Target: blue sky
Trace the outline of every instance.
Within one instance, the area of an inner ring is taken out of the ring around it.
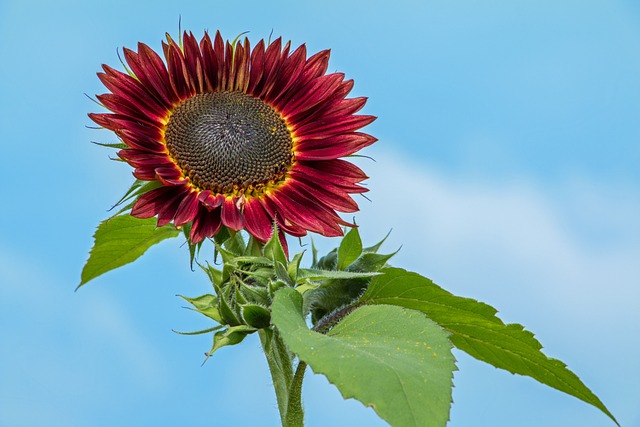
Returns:
[[[158,49],[165,32],[176,35],[179,15],[183,26],[201,37],[203,29],[220,30],[227,39],[247,30],[253,43],[272,32],[314,51],[332,48],[331,71],[342,71],[357,82],[352,95],[370,97],[365,112],[380,117],[367,130],[381,140],[365,152],[377,161],[362,160],[371,190],[356,219],[370,243],[393,229],[387,249],[402,248],[394,264],[426,275],[454,293],[485,301],[497,307],[505,321],[522,323],[537,334],[547,354],[565,361],[604,402],[625,427],[640,426],[640,143],[640,5],[631,1],[523,1],[513,5],[506,1],[258,2],[75,1],[39,2],[0,0],[0,130],[3,158],[0,265],[0,426],[212,425],[217,426],[278,425],[275,399],[257,339],[222,351],[200,368],[210,338],[177,336],[170,329],[188,330],[207,326],[207,322],[184,309],[176,294],[197,295],[209,291],[204,276],[188,271],[186,250],[178,240],[163,242],[135,264],[101,277],[74,294],[95,227],[131,182],[129,168],[109,161],[107,152],[88,141],[114,142],[112,134],[88,129],[87,113],[98,108],[83,95],[105,92],[95,75],[103,62],[117,67],[116,49],[142,41]],[[612,426],[595,408],[525,378],[512,376],[456,352],[460,370],[456,375],[450,426]],[[385,425],[358,402],[345,400],[321,377],[308,375],[305,392],[308,426],[366,426]]]

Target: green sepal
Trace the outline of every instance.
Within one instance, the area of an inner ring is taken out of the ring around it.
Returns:
[[[246,301],[264,305],[268,305],[270,303],[270,299],[269,292],[266,286],[254,286],[243,282],[238,285],[238,291],[243,294]]]
[[[287,284],[288,286],[293,287],[294,283],[291,277],[290,277],[286,267],[279,261],[275,261],[274,270],[275,268],[276,277],[280,280]]]
[[[230,230],[231,237],[224,242],[224,247],[235,255],[239,256],[244,254],[246,250],[246,245],[243,238],[242,233]]]
[[[219,308],[222,319],[221,323],[229,325],[236,326],[241,324],[240,317],[233,309],[229,304],[231,287],[227,285],[227,287],[217,289],[216,291],[219,296]]]
[[[363,253],[354,261],[347,267],[346,271],[357,272],[371,272],[378,271],[383,268],[387,265],[387,261],[397,254],[399,250],[390,254],[379,254],[371,252],[367,253]]]
[[[206,334],[212,332],[214,332],[224,327],[224,325],[219,325],[217,326],[197,331],[180,331],[174,330],[172,329],[173,332],[180,335],[197,335]]]
[[[242,270],[238,269],[235,271],[241,272],[247,276],[252,278],[256,281],[262,285],[266,287],[270,281],[274,279],[274,271],[272,267],[263,267],[265,268],[260,268],[253,270]]]
[[[226,264],[235,264],[235,260],[239,255],[236,253],[230,250],[228,250],[226,246],[221,245],[217,243],[215,243],[216,248],[218,253],[221,255],[223,263]]]
[[[377,252],[382,245],[387,239],[391,233],[391,229],[384,238],[380,241],[372,246],[364,248],[362,252],[365,253],[369,252],[373,253],[377,253]]]
[[[224,241],[225,242],[232,237],[229,230],[226,226],[222,226],[220,230],[218,232],[213,238],[215,243],[219,245],[223,245]]]
[[[337,253],[339,249],[335,248],[324,256],[319,259],[315,264],[315,268],[321,270],[335,270],[337,265]]]
[[[212,266],[207,262],[207,266],[199,265],[202,270],[206,273],[213,285],[220,287],[223,282],[223,272],[220,270]]]
[[[287,271],[289,276],[295,284],[296,282],[297,284],[298,273],[300,266],[301,261],[304,254],[304,250],[303,252],[296,254],[288,265],[287,267]]]
[[[202,246],[205,240],[199,242],[196,244],[192,244],[190,241],[190,235],[192,227],[192,223],[187,223],[182,227],[182,231],[187,243],[189,251],[190,259],[190,267],[192,271],[194,270],[193,265],[196,260],[197,255],[198,256]]]
[[[310,280],[314,281],[319,280],[332,280],[365,279],[370,278],[382,274],[375,271],[369,272],[347,271],[326,270],[316,269],[310,269],[300,268],[298,271],[297,283],[301,283],[306,280]]]
[[[245,251],[245,256],[259,257],[262,256],[262,252],[263,244],[260,242],[254,237],[250,235]]]
[[[213,339],[213,344],[209,352],[205,353],[206,357],[204,363],[218,350],[223,347],[228,346],[235,345],[243,341],[247,335],[256,331],[256,328],[246,325],[229,326],[226,330],[215,332]]]
[[[286,283],[280,280],[273,280],[269,282],[269,294],[271,299],[272,299],[276,292],[281,289],[287,287],[288,287]]]
[[[287,265],[287,258],[279,238],[279,231],[277,225],[274,223],[272,236],[269,240],[265,245],[263,250],[264,256],[268,258],[273,260],[274,262],[278,261],[284,265]]]
[[[118,149],[118,150],[122,149],[126,149],[130,147],[129,146],[123,143],[104,143],[92,141],[93,144],[107,148]],[[102,104],[98,103],[99,106],[100,104],[103,108],[104,107]]]
[[[262,265],[269,266],[273,265],[273,261],[271,259],[264,256],[238,256],[233,259],[234,264],[242,264],[240,263],[249,264]]]
[[[191,304],[194,308],[193,310],[198,312],[214,320],[219,323],[224,323],[222,316],[219,309],[219,304],[218,297],[214,295],[210,294],[206,294],[195,298],[191,298],[181,295],[177,295]]]
[[[154,189],[162,187],[164,185],[157,181],[149,181],[135,180],[131,187],[119,201],[111,207],[111,210],[118,206],[123,205],[113,216],[117,216],[132,208],[139,197],[140,196]]]
[[[343,238],[338,248],[337,255],[337,270],[344,270],[362,254],[362,242],[357,228],[353,227]]]
[[[312,268],[319,268],[318,265],[318,251],[316,246],[315,245],[313,238],[311,238],[312,256]]]
[[[270,310],[265,307],[257,304],[244,304],[241,309],[243,318],[245,323],[257,329],[261,329],[266,328],[270,325],[271,315]]]

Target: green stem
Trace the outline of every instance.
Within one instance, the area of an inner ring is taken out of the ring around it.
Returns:
[[[282,424],[285,425],[285,420],[288,397],[288,386],[291,382],[293,378],[293,370],[291,362],[291,358],[284,347],[284,343],[279,338],[276,332],[268,329],[261,329],[259,333],[260,340],[267,360],[275,391]]]
[[[303,412],[301,401],[302,380],[306,366],[303,362],[299,362],[295,375],[293,371],[293,355],[287,350],[286,346],[276,331],[265,329],[259,331],[261,343],[266,356],[275,391],[282,424],[283,427],[303,427]]]
[[[289,389],[289,394],[288,405],[286,415],[286,426],[291,427],[302,427],[304,423],[304,417],[302,405],[302,385],[305,372],[307,365],[304,361],[299,361],[297,368]]]

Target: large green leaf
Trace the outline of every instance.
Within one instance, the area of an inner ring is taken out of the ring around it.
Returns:
[[[172,226],[156,228],[156,218],[143,219],[135,218],[127,214],[110,218],[101,223],[94,235],[94,245],[91,250],[89,258],[85,265],[81,274],[81,281],[79,287],[102,274],[136,260],[151,246],[167,238],[176,237],[180,232]]]
[[[345,398],[354,398],[375,410],[379,416],[394,426],[444,426],[449,418],[453,372],[455,368],[455,361],[451,352],[452,347],[447,338],[448,334],[421,313],[390,305],[358,307],[325,335],[309,330],[302,313],[302,298],[296,290],[286,288],[276,293],[272,307],[272,320],[289,349],[310,366],[314,372],[324,374],[340,391]]]
[[[617,423],[613,416],[595,394],[583,384],[581,380],[560,361],[549,357],[542,353],[542,345],[535,339],[533,334],[518,324],[505,324],[496,316],[497,310],[490,306],[472,299],[455,296],[436,285],[432,281],[417,274],[394,268],[382,269],[384,275],[373,278],[367,290],[360,299],[361,304],[391,304],[421,311],[443,328],[451,333],[450,340],[458,348],[478,359],[515,374],[526,375],[542,383],[574,396],[598,408]]]

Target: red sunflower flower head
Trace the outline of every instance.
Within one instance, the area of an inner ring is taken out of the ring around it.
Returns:
[[[224,41],[218,31],[213,41],[207,33],[199,42],[192,34],[185,32],[180,44],[168,37],[163,46],[164,60],[146,45],[139,42],[137,52],[124,48],[124,55],[130,71],[123,73],[105,65],[98,77],[110,92],[96,97],[111,112],[88,115],[99,125],[114,132],[126,146],[117,155],[134,168],[133,175],[140,180],[156,181],[162,185],[141,195],[132,208],[131,215],[141,218],[158,217],[158,227],[172,222],[178,227],[192,223],[190,241],[195,243],[216,235],[223,225],[233,230],[244,229],[263,243],[271,237],[274,220],[282,231],[293,236],[303,236],[309,231],[328,236],[342,236],[342,225],[349,225],[336,212],[355,212],[359,208],[350,195],[368,191],[358,184],[367,178],[360,168],[342,159],[375,142],[375,138],[358,130],[375,120],[373,116],[356,114],[365,104],[366,98],[346,98],[353,86],[353,80],[345,80],[342,73],[327,73],[329,50],[307,57],[305,44],[290,52],[290,42],[283,46],[280,38],[268,44],[262,40],[252,49],[247,39],[234,45]]]

